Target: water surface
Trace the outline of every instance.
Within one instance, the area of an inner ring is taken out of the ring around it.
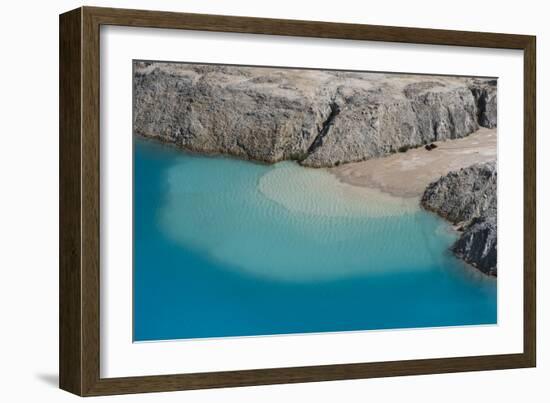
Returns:
[[[268,166],[227,158],[190,155],[175,149],[136,139],[134,156],[134,341],[298,333],[485,324],[496,323],[496,281],[479,273],[452,256],[447,249],[458,236],[445,221],[420,209],[416,199],[401,199],[376,191],[343,184],[325,170],[304,168],[290,161]]]

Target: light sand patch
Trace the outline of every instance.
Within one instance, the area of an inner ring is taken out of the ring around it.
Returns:
[[[408,198],[396,197],[374,188],[365,188],[344,183],[334,176],[329,174],[323,169],[304,168],[292,163],[280,163],[275,168],[261,177],[258,185],[259,189],[264,196],[292,212],[317,216],[334,217],[381,217],[398,216],[412,213],[418,210],[418,202],[416,198]]]
[[[324,169],[304,168],[291,161],[269,166],[223,158],[193,157],[182,155],[181,162],[176,163],[164,172],[162,181],[165,185],[161,204],[155,214],[161,232],[173,242],[219,264],[220,268],[273,281],[309,283],[392,273],[429,271],[442,259],[448,259],[443,253],[455,238],[445,221],[421,212],[417,200],[398,198],[376,190],[370,191],[343,183]],[[200,270],[202,266],[198,265],[181,270]],[[412,215],[404,213],[413,209]]]
[[[427,186],[432,182],[451,171],[472,165],[476,163],[495,160],[497,155],[497,129],[481,129],[467,137],[461,139],[435,142],[438,148],[428,151],[423,147],[409,150],[404,153],[397,153],[388,157],[369,160],[363,162],[351,163],[328,170],[344,183],[367,188],[375,188],[394,196],[408,198],[421,196]]]

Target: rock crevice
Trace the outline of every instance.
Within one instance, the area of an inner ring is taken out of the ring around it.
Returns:
[[[318,134],[312,143],[309,147],[307,151],[308,156],[309,155],[316,151],[315,150],[323,145],[323,140],[328,133],[330,129],[333,124],[336,117],[340,112],[340,107],[336,102],[332,101],[329,106],[330,108],[330,113],[326,120],[323,122]]]
[[[404,147],[414,147],[435,141],[465,137],[482,126],[493,127],[496,123],[496,81],[456,77],[433,77],[413,75],[264,68],[190,64],[134,62],[134,131],[137,135],[157,139],[194,152],[227,154],[242,158],[271,163],[283,160],[298,160],[303,166],[326,167],[388,155]]]
[[[496,80],[480,81],[482,80],[475,80],[470,87],[476,103],[477,111],[477,119],[480,125],[489,128],[497,127],[497,84]]]

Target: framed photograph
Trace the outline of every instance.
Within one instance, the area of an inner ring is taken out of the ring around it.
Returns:
[[[84,7],[60,15],[60,388],[83,396],[535,367],[535,200],[535,36]]]

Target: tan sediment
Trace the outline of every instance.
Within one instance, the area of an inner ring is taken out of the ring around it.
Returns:
[[[327,169],[343,182],[360,187],[375,188],[398,197],[417,197],[421,195],[429,184],[448,172],[472,165],[476,163],[495,160],[497,153],[497,129],[490,129],[482,128],[474,133],[464,138],[439,142],[434,142],[438,147],[430,151],[422,147],[411,149],[404,153],[397,153],[387,157],[369,160],[363,162],[351,163],[337,167]]]
[[[301,167],[294,163],[284,163],[278,165],[262,176],[258,182],[258,189],[264,197],[292,212],[316,216],[331,217],[370,217],[375,218],[397,216],[413,213],[419,209],[417,198],[410,198],[396,197],[374,188],[368,188],[350,185],[321,170]]]

